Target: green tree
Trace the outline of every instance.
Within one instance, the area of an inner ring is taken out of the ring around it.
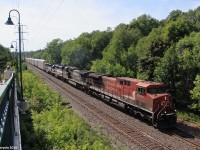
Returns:
[[[176,50],[178,55],[179,63],[178,68],[179,66],[179,74],[180,80],[178,84],[178,92],[179,100],[187,104],[191,104],[192,102],[187,100],[190,100],[190,95],[189,91],[193,89],[194,87],[193,81],[195,80],[196,75],[200,73],[200,50],[199,52],[200,46],[200,33],[196,33],[194,32],[189,35],[191,36],[187,36],[180,40],[176,45]]]
[[[51,41],[52,42],[47,43],[46,48],[43,50],[45,50],[45,54],[43,55],[45,55],[45,59],[49,62],[55,64],[60,64],[61,62],[61,49],[63,41],[60,39],[55,39]]]
[[[154,80],[160,82],[162,82],[166,84],[169,92],[176,98],[177,84],[178,80],[179,82],[178,71],[178,65],[179,63],[178,58],[175,47],[174,45],[168,49],[164,55],[164,56],[160,61],[156,67],[154,73]]]
[[[186,16],[182,16],[180,17],[175,21],[171,21],[166,24],[163,31],[165,35],[168,39],[168,41],[172,44],[177,42],[182,38],[187,35],[189,35],[192,29],[191,24],[188,20],[187,22]]]
[[[200,111],[200,75],[199,73],[196,77],[195,81],[194,82],[195,87],[190,91],[192,100],[193,100],[193,102],[190,106],[190,108],[194,109],[195,110]]]
[[[91,63],[93,60],[97,59],[102,58],[102,52],[103,50],[108,44],[113,33],[104,31],[103,32],[97,31],[95,31],[91,33],[84,33],[82,34],[77,38],[73,40],[66,41],[63,45],[62,50],[62,63],[68,65],[79,67],[82,69],[90,69]]]
[[[78,48],[80,47],[76,44],[76,40],[67,40],[69,41],[64,42],[61,50],[62,62],[62,64],[68,65],[72,65],[72,62],[71,56],[75,48],[76,50],[78,46]],[[73,61],[74,63],[75,61],[75,60]]]
[[[193,10],[188,10],[190,11],[186,14],[187,18],[186,17],[187,21],[189,21],[193,26],[192,27],[193,31],[197,32],[200,31],[200,5],[198,8]]]
[[[141,38],[138,42],[136,49],[138,56],[138,62],[137,67],[138,69],[137,78],[145,80],[150,80],[152,81],[154,77],[154,70],[157,65],[157,64],[163,56],[165,52],[170,46],[167,39],[168,38],[163,35],[163,28],[155,28],[157,29],[153,29],[151,33],[146,37]]]
[[[167,22],[175,21],[184,13],[180,10],[174,10],[171,12],[170,13],[166,19]]]
[[[138,40],[138,35],[140,35],[140,34],[139,30],[135,29],[131,29],[129,30],[127,25],[123,24],[120,24],[120,25],[116,27],[115,31],[113,31],[113,35],[108,46],[104,49],[103,53],[103,57],[104,58],[93,61],[93,64],[91,68],[92,71],[100,72],[110,74],[117,76],[133,76],[135,70],[131,70],[135,67],[131,65],[131,64],[137,60],[134,60],[129,63],[127,60],[131,60],[132,58],[136,58],[134,54],[134,47],[136,44]]]
[[[0,68],[0,73],[3,72],[3,71],[6,67],[7,62],[11,60],[11,54],[9,49],[4,47],[0,44],[0,66],[1,70]]]
[[[34,58],[41,59],[45,59],[45,51],[43,50],[39,50],[37,51],[32,53],[31,57]]]
[[[143,36],[147,36],[152,30],[154,28],[160,27],[159,26],[159,21],[155,19],[148,15],[145,14],[140,16],[136,19],[133,19],[129,25],[130,28],[139,29]]]
[[[95,31],[91,33],[92,35],[92,36],[91,39],[92,37],[91,43],[92,47],[91,60],[100,59],[102,58],[102,52],[108,45],[112,36],[112,31],[111,33],[108,29],[108,31],[102,31],[104,32],[96,31]]]

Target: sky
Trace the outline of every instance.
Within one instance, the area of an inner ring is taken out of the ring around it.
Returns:
[[[22,51],[35,51],[40,49],[44,49],[48,43],[54,39],[59,38],[64,41],[76,38],[85,32],[91,33],[91,32],[96,30],[105,31],[109,26],[113,29],[121,23],[129,24],[132,20],[144,14],[147,14],[156,19],[160,20],[164,19],[169,15],[171,11],[178,9],[185,12],[196,9],[200,4],[200,0],[0,0],[0,44],[6,47],[10,47],[12,41],[18,41],[18,28],[19,14],[15,11],[11,11],[11,16],[14,26],[4,25],[8,18],[10,10],[15,9],[19,11],[20,15],[20,20],[23,30],[23,39],[24,48],[22,48]],[[13,49],[10,51],[14,51]]]

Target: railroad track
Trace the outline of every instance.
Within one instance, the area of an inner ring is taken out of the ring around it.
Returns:
[[[98,118],[108,125],[113,129],[119,133],[121,134],[132,142],[133,142],[135,146],[145,149],[158,150],[170,149],[171,148],[167,147],[158,141],[154,139],[146,134],[140,131],[134,127],[127,124],[123,122],[119,119],[114,116],[115,115],[112,116],[94,106],[87,102],[86,100],[67,89],[65,85],[64,87],[64,84],[59,84],[59,82],[56,82],[54,78],[41,70],[31,65],[29,65],[29,67],[38,72],[40,75],[41,76],[47,80],[61,91],[65,93],[69,97],[77,102],[91,113],[96,117]]]
[[[182,140],[182,141],[186,142],[197,150],[200,150],[200,138],[185,132],[179,129],[175,128],[171,129],[170,132],[169,130],[167,134],[169,134],[176,137],[178,140]]]

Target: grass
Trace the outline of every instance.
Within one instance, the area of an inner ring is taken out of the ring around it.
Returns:
[[[53,91],[48,85],[43,83],[41,79],[35,75],[30,71],[23,71],[24,97],[28,102],[30,107],[29,112],[27,112],[26,116],[21,117],[21,127],[22,143],[23,149],[70,149],[81,149],[110,150],[115,149],[111,143],[109,138],[98,134],[98,132],[93,130],[90,125],[81,118],[75,114],[72,110],[65,107],[61,106],[61,97],[59,93]]]
[[[196,114],[190,113],[192,112],[187,112],[183,110],[177,110],[177,115],[179,120],[180,119],[186,120],[193,123],[200,124],[200,116]]]

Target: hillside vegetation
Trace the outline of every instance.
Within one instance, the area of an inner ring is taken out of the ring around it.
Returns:
[[[0,76],[2,72],[3,74],[4,69],[6,68],[7,62],[11,60],[11,54],[9,50],[10,49],[3,47],[0,43]]]
[[[46,45],[45,49],[30,53],[29,57],[42,58],[51,63],[75,66],[81,69],[86,69],[98,72],[110,74],[117,76],[126,76],[145,80],[163,82],[167,85],[168,90],[174,97],[177,104],[185,106],[195,111],[200,111],[200,61],[200,6],[196,9],[185,12],[179,10],[175,10],[170,13],[166,19],[160,21],[148,15],[144,14],[133,20],[128,24],[121,23],[114,29],[109,28],[105,31],[94,31],[91,33],[83,33],[78,37],[72,40],[64,41],[60,39],[54,39]]]
[[[108,150],[113,149],[110,145],[109,141],[106,137],[99,136],[93,131],[89,125],[84,122],[84,120],[76,116],[71,109],[66,107],[62,105],[62,100],[59,94],[51,90],[48,85],[44,84],[41,79],[29,71],[23,72],[24,94],[24,98],[28,101],[30,108],[26,115],[22,115],[21,121],[21,125],[22,143],[23,149],[32,149],[36,150],[43,149],[62,149],[73,150],[80,149],[84,150],[88,149],[103,150]]]

